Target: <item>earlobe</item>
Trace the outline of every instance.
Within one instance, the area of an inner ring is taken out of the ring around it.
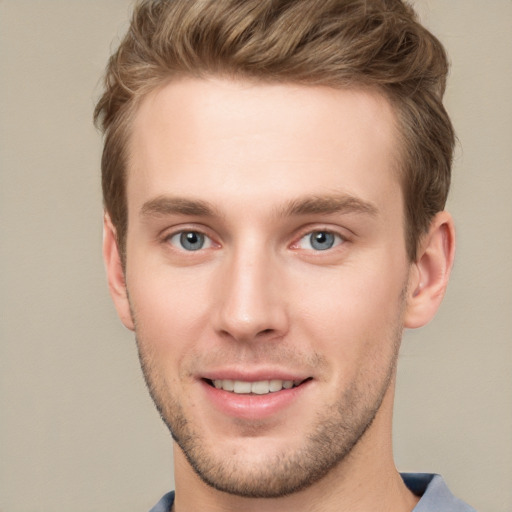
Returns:
[[[123,324],[130,330],[134,330],[134,323],[132,317],[128,298],[124,272],[120,253],[117,241],[116,231],[107,212],[104,217],[103,246],[103,256],[106,269],[108,284],[110,293],[119,316]]]
[[[404,322],[404,326],[408,328],[416,328],[427,324],[435,315],[444,296],[453,264],[455,249],[455,237],[453,220],[450,214],[444,211],[438,213],[432,221],[429,231],[422,240],[418,252],[418,256],[410,271],[409,284],[407,295],[407,304]]]

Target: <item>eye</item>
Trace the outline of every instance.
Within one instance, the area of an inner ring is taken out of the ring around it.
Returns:
[[[320,230],[311,232],[306,235],[299,240],[297,247],[304,249],[318,251],[325,251],[341,244],[344,240],[340,235],[327,231]]]
[[[188,251],[196,251],[208,248],[212,246],[212,242],[211,239],[202,233],[197,231],[182,231],[172,235],[168,239],[171,244],[176,247],[183,250]]]

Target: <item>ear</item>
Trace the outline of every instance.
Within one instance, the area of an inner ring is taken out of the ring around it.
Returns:
[[[450,214],[444,211],[438,213],[432,221],[428,232],[421,241],[416,262],[411,267],[407,297],[407,303],[404,326],[408,328],[416,328],[427,324],[435,315],[444,296],[452,267],[455,253],[455,238],[454,223]]]
[[[103,256],[107,275],[109,290],[114,303],[115,307],[122,322],[128,329],[134,330],[134,324],[130,308],[121,257],[117,241],[116,231],[107,212],[104,217],[103,246]]]

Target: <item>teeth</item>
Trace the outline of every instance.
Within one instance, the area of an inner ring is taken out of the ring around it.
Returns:
[[[226,390],[227,391],[233,391],[234,389],[234,381],[232,380],[225,380],[220,382],[222,382],[222,389]]]
[[[269,381],[258,381],[251,384],[250,383],[251,391],[252,393],[260,395],[267,394],[269,393],[270,389]]]
[[[269,383],[269,391],[272,392],[280,391],[284,386],[283,385],[283,381],[279,380],[271,380]]]
[[[283,389],[290,389],[296,385],[300,384],[300,381],[295,382],[291,380],[286,380],[286,381],[274,379],[275,380],[268,380],[251,382],[225,379],[226,380],[214,380],[213,383],[215,388],[240,394],[251,394],[263,395],[268,393],[281,391]]]
[[[244,394],[251,393],[251,387],[252,387],[250,382],[238,381],[234,381],[234,389],[233,391],[238,394]]]

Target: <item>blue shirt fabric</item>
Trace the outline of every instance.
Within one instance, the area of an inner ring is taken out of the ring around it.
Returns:
[[[441,476],[437,474],[413,473],[402,473],[401,475],[408,488],[418,496],[422,497],[412,512],[477,512],[471,507],[461,500],[457,498],[452,494]]]
[[[408,488],[418,496],[422,497],[412,512],[476,512],[473,508],[452,495],[442,477],[437,474],[413,473],[402,473],[401,475]],[[149,512],[169,512],[174,500],[174,492],[168,492]]]

